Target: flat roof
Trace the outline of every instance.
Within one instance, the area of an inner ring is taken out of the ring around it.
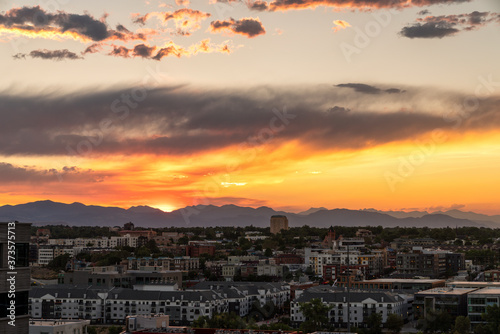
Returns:
[[[439,288],[435,288],[427,290],[417,292],[416,294],[434,294],[453,295],[461,295],[469,293],[477,290],[477,288],[455,288],[445,287],[441,287]]]
[[[454,286],[459,287],[463,286],[470,287],[489,287],[487,286],[496,287],[500,287],[500,282],[486,282],[466,281],[453,281],[451,282],[447,282],[446,285],[447,287]]]
[[[31,320],[31,318],[29,322],[30,326],[44,326],[48,327],[61,326],[71,324],[80,324],[78,323],[85,324],[89,324],[91,320],[58,320],[60,319],[54,320],[49,319],[43,320],[38,319],[36,320]]]
[[[490,294],[496,294],[500,295],[500,287],[484,287],[486,288],[482,288],[473,292],[472,294],[485,294],[483,295]]]
[[[402,279],[388,278],[386,279],[382,278],[378,278],[380,279],[376,279],[360,281],[358,282],[363,283],[381,283],[385,282],[392,283],[428,283],[445,282],[445,280],[437,279]]]

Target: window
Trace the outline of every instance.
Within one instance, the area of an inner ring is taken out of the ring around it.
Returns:
[[[29,243],[16,243],[15,246],[15,255],[16,267],[25,267],[29,266]]]

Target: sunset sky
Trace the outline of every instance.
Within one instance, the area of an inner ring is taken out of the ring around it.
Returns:
[[[147,205],[168,211],[194,204],[261,206],[297,212],[313,207],[392,210],[444,210],[452,208],[488,214],[500,214],[500,6],[499,0],[176,0],[106,1],[44,0],[40,1],[0,1],[0,205],[24,203],[39,200],[123,207]]]

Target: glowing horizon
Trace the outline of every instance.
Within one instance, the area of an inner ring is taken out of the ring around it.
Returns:
[[[115,5],[92,0],[84,3],[72,2],[51,9],[27,0],[13,6],[1,3],[0,24],[0,47],[5,71],[0,81],[0,205],[13,205],[42,200],[126,208],[145,205],[167,212],[195,204],[236,205],[299,212],[315,207],[358,209],[371,208],[383,211],[438,211],[452,208],[486,214],[500,214],[498,166],[500,162],[500,68],[496,65],[500,56],[500,45],[495,42],[500,24],[500,8],[494,0],[387,1],[343,0],[305,1],[298,4],[272,0],[255,3],[243,1],[151,2]]]

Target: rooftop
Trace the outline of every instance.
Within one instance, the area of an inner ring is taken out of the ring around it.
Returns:
[[[404,279],[384,278],[378,278],[380,279],[376,279],[360,281],[359,283],[410,283],[430,283],[443,282],[446,280],[434,279]]]
[[[484,287],[486,288],[482,288],[473,292],[472,294],[477,295],[477,294],[488,295],[492,294],[496,295],[500,295],[500,287]]]
[[[427,294],[433,294],[452,295],[460,295],[467,294],[476,290],[478,289],[474,288],[459,288],[445,287],[441,287],[439,288],[435,288],[418,292],[416,294],[424,295]]]
[[[62,326],[70,324],[86,324],[84,325],[90,324],[90,320],[52,320],[48,319],[44,320],[36,319],[38,320],[30,320],[29,324],[31,325],[29,326],[40,326],[49,327]]]

